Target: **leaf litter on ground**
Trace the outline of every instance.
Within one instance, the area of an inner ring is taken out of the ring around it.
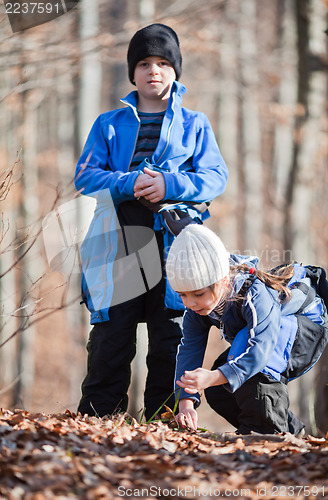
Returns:
[[[167,422],[161,420],[143,424],[126,414],[120,414],[110,418],[101,418],[77,415],[67,410],[65,413],[49,415],[18,410],[13,411],[2,409],[0,413],[0,499],[16,500],[79,499],[92,500],[128,497],[175,497],[178,492],[186,498],[201,497],[205,493],[232,492],[234,498],[259,498],[259,487],[268,494],[261,498],[283,498],[284,489],[280,491],[277,487],[298,487],[296,496],[300,499],[328,496],[328,439],[312,437],[300,438],[287,434],[269,435],[253,434],[242,436],[232,433],[214,433],[202,430],[193,431],[176,427],[171,411],[167,411],[162,416]],[[272,495],[274,485],[276,494]]]

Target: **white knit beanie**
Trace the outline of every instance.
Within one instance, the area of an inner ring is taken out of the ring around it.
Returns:
[[[178,292],[199,290],[215,283],[229,275],[229,254],[225,248],[220,238],[213,232],[204,226],[197,224],[191,224],[184,228],[176,238],[173,243],[168,254],[166,265],[166,272],[169,282],[174,290]]]

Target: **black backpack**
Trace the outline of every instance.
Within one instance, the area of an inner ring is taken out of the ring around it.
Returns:
[[[300,287],[307,296],[301,308],[297,311],[296,315],[298,323],[298,329],[294,343],[291,352],[287,368],[282,374],[286,381],[294,379],[302,375],[312,368],[320,358],[328,342],[328,282],[326,278],[326,273],[323,268],[314,266],[304,266],[306,273],[306,277],[311,278],[311,288],[303,283],[294,283],[291,288]],[[323,324],[316,323],[303,314],[304,309],[313,301],[316,295],[320,297],[325,305],[325,309],[322,316]]]
[[[297,319],[298,327],[297,333],[293,345],[286,370],[281,375],[281,381],[285,383],[302,375],[311,369],[317,362],[320,358],[328,342],[328,282],[326,278],[326,272],[323,268],[314,266],[303,266],[307,277],[311,282],[311,287],[303,282],[294,282],[290,288],[300,288],[304,294],[305,298],[300,308],[295,314]],[[303,312],[317,296],[320,297],[325,307],[322,316],[322,324],[315,323]],[[254,275],[251,275],[245,282],[240,291],[241,298],[244,296],[254,280]],[[278,270],[286,265],[284,264],[268,271],[271,274],[276,274]],[[241,311],[242,299],[237,310],[241,318],[242,316]]]

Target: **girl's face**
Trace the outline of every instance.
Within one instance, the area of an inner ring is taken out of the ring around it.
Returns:
[[[221,280],[210,287],[206,287],[199,290],[184,292],[178,292],[186,308],[193,310],[196,313],[204,316],[209,314],[217,305],[223,297],[229,283],[229,279],[226,277]]]

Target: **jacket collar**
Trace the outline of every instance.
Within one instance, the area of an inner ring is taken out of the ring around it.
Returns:
[[[186,87],[178,81],[174,81],[171,90],[171,92],[168,104],[168,109],[172,107],[172,102],[175,102],[179,106],[182,102],[182,98],[183,94],[187,92]],[[121,99],[121,102],[131,107],[137,116],[137,110],[138,92],[135,90],[128,94],[125,98]],[[174,97],[174,93],[175,95],[175,100]]]

